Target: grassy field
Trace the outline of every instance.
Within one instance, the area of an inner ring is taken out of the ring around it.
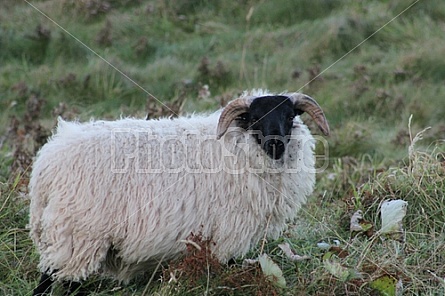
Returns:
[[[262,252],[267,253],[283,272],[287,283],[286,288],[280,288],[264,276],[258,266],[242,270],[240,257],[232,267],[213,265],[212,276],[197,267],[208,266],[200,254],[190,254],[183,262],[175,262],[164,268],[162,279],[142,277],[126,286],[97,277],[85,284],[93,295],[394,295],[400,295],[445,295],[445,2],[425,0],[364,1],[310,0],[243,1],[177,0],[170,1],[114,0],[3,0],[0,6],[0,295],[30,295],[38,280],[38,255],[30,240],[26,226],[28,219],[27,185],[32,158],[50,134],[58,115],[68,119],[117,118],[121,116],[152,117],[215,110],[246,89],[267,88],[276,93],[284,90],[304,92],[316,98],[326,113],[333,134],[328,139],[328,168],[319,174],[316,190],[299,217],[278,242],[271,241],[257,247],[248,257],[253,258]],[[379,211],[382,202],[388,199],[401,199],[408,202],[407,214],[403,221],[403,240],[384,239],[379,230],[381,226]],[[358,210],[363,211],[363,219],[373,225],[374,233],[351,233],[350,218]],[[288,243],[297,254],[310,256],[308,260],[293,263],[278,247],[278,243]],[[333,245],[329,251],[318,248],[319,241]],[[416,135],[428,126],[421,140]],[[319,132],[310,126],[315,135]],[[380,279],[386,287],[379,286]]]

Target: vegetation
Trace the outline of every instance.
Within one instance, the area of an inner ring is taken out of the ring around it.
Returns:
[[[404,295],[443,295],[445,291],[445,58],[445,1],[364,1],[310,0],[243,1],[175,0],[171,1],[109,0],[2,0],[0,12],[0,220],[0,295],[28,295],[38,281],[38,255],[29,238],[27,228],[29,200],[25,197],[32,158],[50,134],[58,116],[71,119],[87,120],[92,117],[113,119],[122,116],[153,117],[183,114],[189,112],[214,110],[247,88],[267,88],[277,93],[284,90],[305,92],[316,98],[323,108],[330,123],[332,134],[328,140],[328,167],[319,174],[317,188],[301,215],[278,242],[264,242],[247,257],[254,258],[264,251],[281,268],[287,283],[286,288],[279,288],[266,278],[256,264],[244,270],[240,258],[232,266],[219,265],[206,250],[209,242],[198,236],[192,237],[201,248],[200,253],[191,249],[185,259],[161,268],[161,281],[150,273],[125,286],[99,278],[88,281],[85,286],[96,295],[354,295],[391,295],[394,291],[377,287],[376,279],[384,279],[391,287],[402,284]],[[382,202],[388,199],[402,199],[408,202],[407,214],[403,221],[404,239],[382,239],[379,211]],[[350,218],[358,210],[362,210],[364,219],[373,226],[374,232],[357,234],[350,231]],[[294,262],[285,256],[277,245],[286,241],[297,254],[310,256],[309,260]],[[322,241],[329,244],[332,257],[326,257],[326,251],[316,245]],[[422,140],[414,136],[426,127]],[[340,275],[329,268],[328,263],[340,270]],[[324,154],[322,145],[316,149],[319,155]]]

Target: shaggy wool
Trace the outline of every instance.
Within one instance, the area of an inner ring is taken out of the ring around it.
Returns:
[[[66,122],[60,119],[55,133],[39,152],[34,163],[30,183],[30,221],[31,237],[40,252],[40,268],[42,272],[54,272],[54,278],[80,281],[92,274],[102,273],[122,281],[127,281],[140,271],[147,271],[160,261],[176,258],[186,249],[183,241],[192,233],[199,233],[215,242],[213,252],[222,261],[245,254],[264,237],[277,238],[285,228],[287,221],[295,218],[299,209],[313,189],[315,179],[314,138],[298,116],[294,120],[291,139],[281,160],[271,160],[248,133],[235,127],[235,122],[223,138],[216,140],[216,132],[220,111],[209,115],[194,115],[172,119],[146,120],[126,118],[115,121]],[[249,95],[268,94],[262,92]]]

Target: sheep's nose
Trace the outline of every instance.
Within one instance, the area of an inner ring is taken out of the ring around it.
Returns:
[[[266,141],[264,146],[265,150],[265,151],[271,158],[276,159],[280,159],[283,154],[285,150],[284,142],[279,139],[271,139]]]

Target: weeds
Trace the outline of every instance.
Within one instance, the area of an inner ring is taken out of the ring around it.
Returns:
[[[363,217],[377,229],[381,228],[379,211],[383,201],[402,199],[408,203],[408,210],[404,223],[405,235],[404,240],[400,242],[385,239],[377,233],[365,236],[353,236],[347,237],[345,233],[336,233],[345,239],[342,244],[349,254],[344,258],[338,260],[344,266],[354,266],[354,270],[362,274],[359,279],[350,280],[350,283],[359,283],[360,289],[355,292],[365,293],[366,289],[374,287],[375,279],[388,276],[401,286],[397,289],[409,295],[418,294],[420,290],[428,294],[434,291],[443,291],[444,287],[435,276],[442,276],[441,271],[444,267],[445,245],[442,241],[445,234],[445,221],[443,189],[445,185],[445,168],[443,160],[443,143],[438,142],[433,151],[427,152],[420,151],[415,147],[425,130],[413,137],[409,150],[408,164],[382,170],[374,171],[370,176],[367,172],[351,169],[353,173],[363,176],[348,184],[356,189],[344,200],[344,207],[342,211],[346,214],[345,219],[349,219],[356,210],[360,210],[364,213]],[[345,172],[348,177],[351,173],[350,164],[341,164],[340,172]],[[341,293],[354,293],[355,288],[351,287]],[[345,222],[342,227],[346,230],[348,227]],[[336,279],[336,281],[344,282],[344,280]],[[363,175],[369,175],[364,180]],[[357,163],[352,164],[357,168]]]
[[[214,295],[278,295],[279,291],[264,275],[257,265],[251,267],[245,268],[239,265],[233,264],[229,266],[220,263],[211,252],[211,245],[216,244],[208,239],[203,238],[201,234],[191,234],[186,241],[183,242],[187,244],[187,250],[183,259],[171,263],[168,268],[163,271],[163,280],[169,289],[171,289],[182,295],[195,295],[203,293]]]
[[[32,94],[26,102],[26,110],[21,119],[15,116],[11,116],[10,124],[7,136],[8,143],[12,146],[13,161],[10,167],[11,178],[17,178],[18,176],[22,176],[22,182],[31,167],[32,159],[38,150],[46,141],[49,135],[49,131],[42,126],[40,122],[40,115],[42,107],[46,101],[36,94]]]

